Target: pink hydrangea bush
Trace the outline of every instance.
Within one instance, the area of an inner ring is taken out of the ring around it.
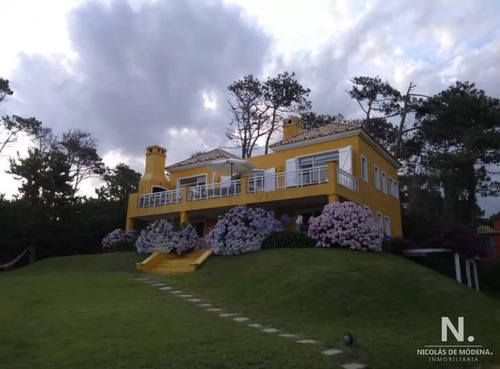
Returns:
[[[164,219],[162,219],[149,224],[145,230],[142,230],[135,244],[137,252],[142,253],[163,252],[181,254],[189,251],[197,247],[199,240],[198,234],[193,226],[189,222],[181,230],[176,230],[172,224]]]
[[[104,252],[119,251],[128,251],[132,250],[135,242],[137,238],[137,232],[132,230],[130,231],[125,231],[121,229],[115,229],[104,237],[101,243],[102,248]]]
[[[316,247],[340,247],[349,248],[353,250],[372,251],[381,251],[381,245],[383,237],[383,233],[374,219],[370,211],[352,202],[335,202],[325,206],[322,212],[319,216],[310,218],[309,223],[308,236],[316,241]]]
[[[218,222],[205,238],[208,246],[215,254],[222,255],[234,255],[259,250],[264,239],[271,233],[282,229],[281,223],[274,217],[274,213],[260,208],[247,208],[238,206],[228,211]]]

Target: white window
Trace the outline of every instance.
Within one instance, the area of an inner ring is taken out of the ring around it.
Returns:
[[[387,191],[387,175],[383,170],[382,172],[382,189],[384,194],[385,194],[389,193]]]
[[[394,197],[398,199],[399,197],[399,195],[398,182],[391,178],[389,179],[390,187],[390,194]]]
[[[298,158],[298,169],[302,171],[298,176],[297,180],[299,185],[304,185],[318,183],[323,183],[327,181],[328,177],[327,168],[322,168],[316,169],[319,167],[326,167],[327,163],[331,161],[339,161],[339,152],[336,150],[331,151],[317,153],[312,155],[304,156]]]
[[[385,216],[385,232],[387,236],[391,236],[391,225],[390,218],[391,217]]]
[[[368,182],[368,161],[366,157],[362,155],[361,158],[361,169],[362,179],[366,182]]]
[[[371,211],[370,207],[366,205],[362,206],[365,207],[363,208],[369,211]]]
[[[377,212],[377,220],[380,230],[384,231],[384,227],[383,214],[379,212]]]
[[[374,168],[375,186],[376,189],[380,190],[381,188],[380,170],[378,166],[375,165]]]

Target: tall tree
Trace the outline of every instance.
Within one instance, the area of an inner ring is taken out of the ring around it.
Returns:
[[[241,149],[241,154],[242,158],[250,157],[258,139],[265,135],[264,120],[262,116],[266,113],[266,109],[262,110],[263,106],[263,96],[262,83],[256,78],[250,74],[234,82],[228,87],[231,97],[228,101],[231,118],[230,126],[226,134],[229,139],[235,142]]]
[[[228,88],[231,94],[231,98],[228,102],[232,119],[226,137],[236,142],[241,149],[243,158],[250,157],[261,140],[266,154],[268,152],[271,138],[279,129],[279,122],[287,115],[295,113],[301,114],[310,110],[311,104],[307,98],[311,90],[303,87],[295,78],[295,74],[285,72],[274,77],[270,77],[263,83],[253,76],[249,75],[240,80],[234,82]]]
[[[71,170],[71,174],[73,178],[73,196],[75,196],[82,181],[93,176],[98,176],[104,173],[104,165],[101,158],[97,152],[97,141],[92,137],[90,133],[75,129],[63,134],[62,139],[57,143],[66,156]]]
[[[443,189],[445,213],[447,218],[457,223],[464,223],[474,227],[478,216],[477,195],[499,196],[498,183],[492,180],[487,166],[500,164],[500,100],[487,96],[483,90],[476,89],[474,83],[464,82],[457,82],[446,90],[439,93],[421,104],[417,112],[417,116],[420,127],[418,133],[418,138],[421,142],[422,156],[431,176],[439,181]],[[465,214],[464,218],[458,217]]]
[[[279,124],[287,114],[303,114],[307,112],[311,109],[311,103],[308,99],[310,89],[303,87],[295,78],[295,73],[284,72],[273,78],[268,78],[263,87],[263,96],[265,103],[266,115],[266,129],[265,154],[268,153],[271,137],[279,129]]]
[[[53,149],[49,151],[43,152],[36,148],[29,148],[27,158],[10,159],[10,170],[8,173],[13,174],[15,178],[22,181],[19,191],[22,199],[28,204],[31,214],[27,217],[27,221],[31,226],[31,236],[32,240],[30,254],[30,262],[34,262],[36,258],[38,241],[40,237],[40,233],[44,226],[47,222],[59,219],[59,212],[62,206],[68,203],[72,192],[70,168],[65,154],[59,150]]]
[[[301,118],[304,124],[304,130],[312,130],[333,122],[349,122],[342,114],[336,114],[332,115],[328,114],[318,114],[312,111],[301,113]]]
[[[129,194],[137,191],[138,184],[141,178],[141,173],[138,172],[132,169],[126,164],[120,163],[114,169],[106,168],[106,172],[102,176],[102,180],[106,183],[96,191],[99,199],[102,199],[110,201],[116,201],[122,204],[126,204],[128,199]]]

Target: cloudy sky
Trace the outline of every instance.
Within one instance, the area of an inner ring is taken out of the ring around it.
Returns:
[[[99,151],[109,166],[122,160],[142,173],[144,147],[158,143],[168,149],[168,163],[179,161],[195,151],[229,145],[224,134],[227,124],[227,85],[248,73],[264,78],[285,70],[295,71],[300,82],[312,90],[313,110],[322,113],[341,113],[349,118],[359,115],[359,107],[348,98],[349,79],[357,75],[381,76],[403,91],[411,80],[418,85],[417,93],[435,94],[459,79],[473,81],[491,96],[500,97],[500,0],[431,0],[409,1],[302,0],[286,1],[258,0],[83,1],[57,0],[0,0],[3,33],[0,54],[0,76],[9,79],[15,95],[0,107],[0,113],[36,117],[59,133],[75,127],[86,130],[99,140]],[[14,193],[17,185],[4,171],[7,166],[7,156],[0,158],[0,193]],[[480,202],[490,212],[500,210],[500,201],[491,199]],[[22,150],[22,145],[10,149]]]

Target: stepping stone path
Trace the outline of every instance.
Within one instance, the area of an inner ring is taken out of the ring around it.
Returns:
[[[232,319],[237,322],[244,322],[249,320],[249,318],[243,317],[239,317]]]
[[[307,344],[314,344],[318,342],[316,340],[308,339],[304,339],[302,340],[297,340],[298,343]]]
[[[287,333],[286,334],[282,334],[278,335],[281,337],[290,338],[298,338],[298,335],[296,334],[291,334]]]
[[[366,366],[362,364],[353,362],[354,363],[350,363],[342,365],[343,368],[346,369],[361,369],[366,368]]]
[[[264,332],[269,333],[275,333],[281,330],[274,328],[266,328],[261,330]]]
[[[331,349],[321,352],[325,355],[330,356],[338,354],[342,352],[341,350]]]
[[[159,290],[164,291],[169,291],[170,293],[186,299],[186,301],[197,303],[204,300],[189,294],[183,294],[183,290],[175,290],[174,287],[167,286],[163,283],[151,280],[148,278],[133,278],[153,287],[160,287]],[[255,323],[251,323],[246,325],[249,327],[261,329],[263,332],[272,334],[282,331],[279,329],[270,327],[264,328],[263,324]],[[247,317],[240,317],[235,313],[220,313],[218,317],[225,318],[233,317],[232,321],[239,322],[246,322],[251,319]],[[363,364],[355,362],[350,362],[340,365],[344,369],[363,369],[367,367]],[[222,312],[223,308],[215,308],[209,303],[200,303],[195,305],[204,309],[208,312]],[[320,352],[324,355],[329,356],[334,356],[342,353],[342,351],[334,348],[330,348]],[[303,344],[320,344],[319,341],[311,339],[300,339],[295,342]],[[288,338],[299,338],[299,335],[291,333],[278,334],[279,337]]]
[[[223,317],[223,318],[227,317],[231,317],[236,315],[238,314],[230,313],[223,313],[218,315],[220,316],[218,317]]]
[[[249,327],[257,328],[261,328],[263,326],[260,324],[254,323],[252,324],[248,324]]]

